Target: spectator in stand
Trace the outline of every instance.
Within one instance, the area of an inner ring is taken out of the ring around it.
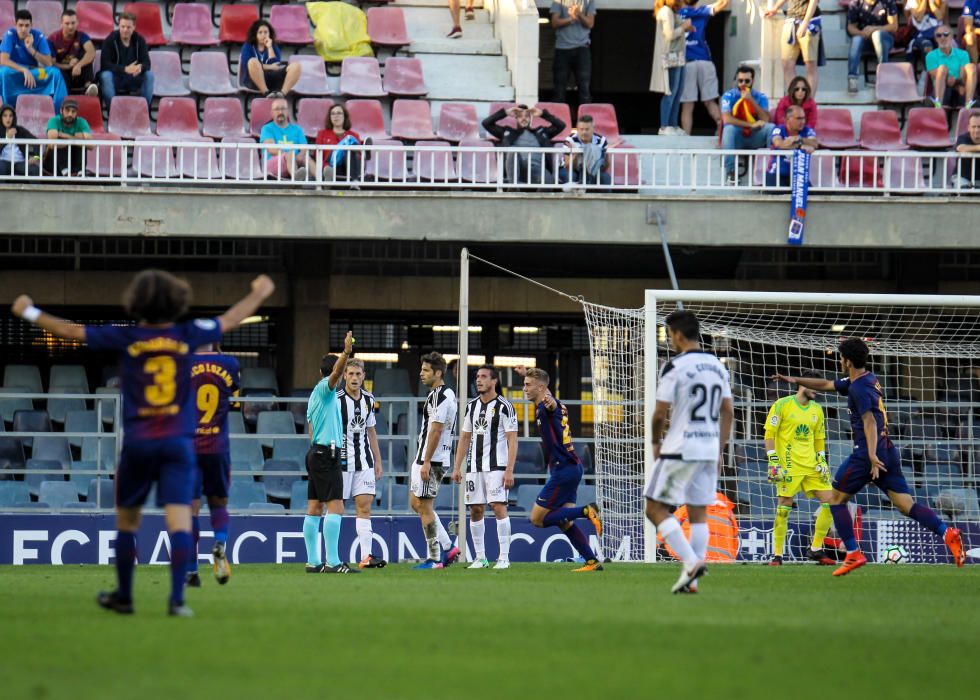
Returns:
[[[719,86],[717,74],[705,36],[705,30],[708,22],[714,15],[727,9],[730,0],[718,0],[712,4],[698,5],[699,0],[684,0],[685,4],[679,11],[680,19],[690,21],[694,28],[693,32],[687,34],[686,40],[684,77],[680,94],[681,109],[680,114],[680,124],[683,131],[688,134],[692,133],[694,107],[699,97],[716,125],[716,130],[721,124],[721,114],[718,106]]]
[[[907,45],[907,53],[914,59],[916,55],[924,56],[937,46],[934,35],[936,29],[946,18],[948,10],[946,0],[907,0],[905,6],[906,24],[899,28],[896,37],[896,45]]]
[[[799,149],[811,154],[817,149],[817,138],[815,130],[806,124],[806,115],[804,109],[798,105],[791,105],[786,112],[786,123],[772,128],[770,148],[774,150],[792,150]],[[790,186],[791,162],[791,158],[786,156],[773,155],[770,160],[766,175],[766,186]]]
[[[359,134],[351,130],[351,119],[345,106],[339,103],[332,106],[329,111],[325,128],[319,131],[316,140],[316,145],[327,145],[337,147],[323,151],[325,162],[322,173],[323,180],[332,181],[337,177],[356,180],[362,178],[361,153],[349,151],[343,147],[362,144]],[[362,142],[366,146],[370,146],[373,140],[369,137]],[[370,160],[370,152],[364,152],[364,160]]]
[[[932,80],[933,90],[932,103],[935,108],[949,107],[954,109],[963,106],[969,110],[975,105],[976,75],[976,66],[971,62],[968,52],[954,46],[951,28],[947,24],[942,24],[934,30],[938,47],[926,55],[925,66]]]
[[[773,123],[778,126],[786,123],[786,113],[788,108],[793,105],[799,105],[803,110],[806,117],[805,124],[813,128],[817,127],[817,106],[811,94],[811,89],[807,79],[801,76],[796,76],[790,82],[786,95],[781,98],[773,113]]]
[[[980,24],[977,23],[976,19],[980,14],[980,0],[965,0],[961,15],[963,20],[964,30],[964,34],[963,39],[965,47],[974,63],[978,63],[978,42],[980,42]]]
[[[818,67],[822,29],[822,23],[818,0],[778,0],[763,14],[767,18],[773,17],[786,3],[785,18],[780,40],[780,51],[784,77],[784,84],[789,84],[796,74],[797,59],[802,55],[808,80],[815,95],[818,84]]]
[[[898,12],[895,0],[850,0],[847,12],[847,32],[851,39],[848,60],[848,94],[858,93],[858,79],[861,68],[862,54],[868,40],[872,43],[879,63],[888,63],[889,54],[894,45],[895,35],[898,28]]]
[[[54,65],[54,60],[50,47],[43,33],[33,28],[32,14],[26,10],[18,10],[15,14],[15,26],[5,31],[0,46],[0,100],[5,104],[16,104],[17,97],[21,94],[31,94],[48,95],[52,97],[55,108],[59,108],[67,93],[65,83],[59,70],[44,70]]]
[[[78,103],[70,96],[61,105],[60,113],[48,120],[46,138],[54,140],[66,140],[71,144],[48,146],[44,158],[44,166],[45,170],[56,175],[68,176],[82,174],[84,147],[70,143],[91,138],[91,128],[85,119],[78,116]]]
[[[289,104],[281,93],[273,93],[270,108],[272,120],[263,126],[260,133],[260,141],[264,144],[273,144],[283,146],[308,143],[300,126],[289,122]],[[294,148],[264,148],[267,177],[279,179],[307,180],[314,164],[307,151]]]
[[[136,19],[132,13],[122,12],[119,17],[117,29],[108,36],[102,45],[100,81],[104,104],[109,107],[113,98],[118,94],[133,95],[140,95],[146,100],[148,107],[152,107],[154,77],[152,73],[147,43],[143,37],[135,31]]]
[[[94,64],[96,50],[90,37],[83,32],[77,31],[78,19],[75,11],[69,9],[62,12],[60,29],[52,33],[47,40],[54,53],[54,65],[60,70],[69,94],[85,94],[91,96],[98,95],[98,87],[95,81]]]
[[[36,148],[27,148],[23,145],[14,144],[11,140],[15,139],[22,140],[36,138],[26,129],[18,125],[15,110],[11,105],[3,105],[0,109],[0,125],[4,142],[0,151],[0,177],[15,175],[22,176],[37,176],[41,174],[40,145]]]
[[[570,73],[574,73],[579,95],[579,103],[584,104],[592,102],[590,86],[591,76],[590,34],[595,22],[595,0],[553,0],[550,10],[550,23],[556,34],[553,67],[554,91],[553,101],[560,103],[566,102],[566,93]]]
[[[249,27],[246,38],[241,50],[239,65],[239,81],[241,86],[265,95],[271,92],[280,92],[287,96],[301,77],[301,67],[299,63],[289,64],[282,61],[281,50],[275,42],[275,30],[267,20],[261,19],[256,21]]]
[[[657,35],[654,46],[650,91],[662,93],[660,105],[660,127],[657,135],[681,135],[685,133],[679,126],[681,88],[684,80],[687,33],[694,33],[694,26],[691,20],[682,20],[677,13],[681,8],[682,0],[656,0],[654,14],[657,30]]]
[[[970,154],[976,157],[964,159],[959,159],[957,170],[952,186],[958,186],[962,188],[975,188],[980,187],[980,113],[974,113],[969,118],[967,131],[957,137],[954,148],[957,153]],[[980,377],[980,371],[974,371]]]
[[[567,152],[563,159],[563,164],[559,171],[560,181],[564,183],[572,182],[606,186],[612,185],[606,153],[608,147],[607,138],[594,132],[594,120],[591,115],[585,114],[579,116],[575,130],[566,139],[564,143]]]
[[[552,148],[552,139],[565,128],[565,123],[547,111],[520,104],[515,107],[499,110],[488,116],[482,123],[484,130],[499,141],[502,148],[512,147],[521,149],[544,148]],[[550,159],[543,153],[518,152],[512,156],[505,157],[505,171],[508,181],[521,183],[536,184],[555,182],[548,177],[550,169]],[[538,116],[549,123],[532,129],[532,120]],[[505,126],[498,123],[507,117],[515,119],[516,127]]]
[[[447,37],[453,39],[462,37],[462,30],[460,20],[460,4],[459,0],[449,0],[448,4],[453,24],[452,28]],[[468,0],[465,10],[465,17],[467,21],[471,21],[475,19],[475,14],[473,6],[473,0]]]
[[[752,66],[743,65],[738,67],[735,77],[736,86],[722,95],[721,100],[722,119],[724,124],[721,144],[723,149],[757,149],[767,147],[773,127],[768,109],[768,99],[766,95],[753,89],[755,71]],[[736,184],[735,155],[725,155],[724,162],[727,184]]]

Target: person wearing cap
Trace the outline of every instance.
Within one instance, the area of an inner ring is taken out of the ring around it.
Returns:
[[[69,176],[81,174],[85,148],[80,145],[74,145],[70,142],[81,140],[91,139],[91,128],[85,119],[78,116],[78,102],[70,96],[63,101],[59,114],[50,118],[47,125],[47,139],[66,140],[70,143],[48,146],[44,158],[44,170],[55,175]]]

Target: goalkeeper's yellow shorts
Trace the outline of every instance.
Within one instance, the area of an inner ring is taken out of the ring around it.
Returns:
[[[777,484],[777,493],[779,497],[791,498],[801,491],[811,499],[816,491],[826,491],[832,489],[830,475],[824,476],[813,470],[805,471],[790,471],[782,482]]]

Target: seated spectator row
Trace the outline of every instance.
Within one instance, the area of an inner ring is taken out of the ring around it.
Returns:
[[[888,151],[905,150],[911,148],[921,150],[944,150],[950,148],[954,139],[967,132],[967,125],[971,115],[980,113],[980,109],[960,110],[951,136],[945,113],[940,109],[918,107],[909,110],[904,139],[897,113],[892,110],[871,111],[862,113],[860,119],[860,138],[856,138],[854,124],[850,111],[844,108],[818,108],[817,138],[821,147],[836,150],[858,148],[869,150]]]

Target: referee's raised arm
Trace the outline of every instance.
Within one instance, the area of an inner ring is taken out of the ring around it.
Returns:
[[[351,355],[353,342],[352,331],[348,331],[344,340],[344,349],[340,356],[335,363],[333,369],[330,374],[328,380],[328,386],[330,390],[336,389],[339,384],[340,379],[344,372],[347,362]]]

